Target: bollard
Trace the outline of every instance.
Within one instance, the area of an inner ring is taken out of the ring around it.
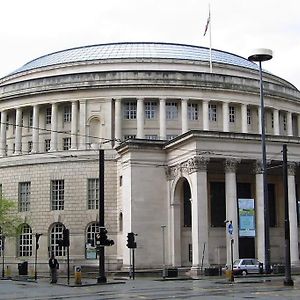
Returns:
[[[81,274],[81,266],[75,266],[75,277],[74,275],[75,280],[75,284],[82,284],[81,277],[82,277]]]

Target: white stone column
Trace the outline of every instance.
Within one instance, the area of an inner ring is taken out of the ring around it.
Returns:
[[[209,104],[207,100],[203,100],[202,102],[202,106],[203,122],[203,130],[209,130],[209,118],[208,120],[209,112],[209,107],[208,109]]]
[[[296,191],[295,178],[296,164],[294,163],[289,163],[288,168],[288,205],[289,209],[290,231],[290,237],[291,235],[290,243],[290,247],[291,263],[294,264],[299,264],[299,258],[298,237],[298,233],[297,212]]]
[[[77,101],[72,101],[71,119],[71,150],[76,150],[77,148],[77,131],[78,113],[78,106]]]
[[[22,140],[22,110],[21,108],[17,108],[16,111],[16,120],[15,137],[15,150],[14,154],[19,155],[21,154]]]
[[[189,160],[189,171],[191,180],[192,214],[192,267],[191,271],[196,274],[199,274],[201,269],[203,250],[205,246],[206,251],[204,252],[203,263],[204,267],[209,265],[209,255],[207,249],[209,249],[208,244],[208,202],[207,179],[207,166],[209,159],[198,156],[196,156]]]
[[[162,140],[166,140],[167,136],[166,138],[166,99],[164,98],[160,98],[160,131],[160,139]]]
[[[247,114],[247,106],[246,104],[242,104],[241,107],[241,121],[242,133],[248,133],[248,129]]]
[[[298,134],[298,138],[300,135],[300,114],[298,114],[297,117],[297,122]]]
[[[274,135],[280,135],[280,131],[279,118],[279,110],[275,109],[273,109],[273,131]]]
[[[181,114],[182,130],[182,134],[188,131],[188,99],[186,98],[182,98],[181,101]]]
[[[2,157],[6,156],[6,143],[7,137],[6,135],[7,111],[2,111],[1,114],[1,125],[0,134],[1,138],[0,147],[0,156]]]
[[[136,137],[142,139],[144,138],[144,99],[142,98],[138,98],[137,101],[137,133]]]
[[[53,103],[51,109],[51,136],[50,147],[50,151],[57,151],[57,143],[58,135],[57,130],[58,126],[57,121],[58,109],[58,105],[57,103]]]
[[[233,229],[233,234],[231,235],[229,234],[226,225],[226,241],[227,265],[231,265],[231,237],[234,241],[233,248],[233,258],[234,260],[239,258],[239,240],[238,223],[237,200],[237,196],[236,173],[237,165],[240,161],[236,159],[226,159],[225,164],[225,180],[226,214],[226,221],[232,221]]]
[[[291,112],[287,112],[287,132],[288,136],[293,136],[293,132],[292,121],[292,114]]]
[[[116,98],[115,101],[115,139],[119,141],[123,140],[122,139],[122,107],[121,100],[120,98]]]
[[[33,108],[33,121],[32,138],[32,149],[31,153],[38,153],[39,151],[39,105],[34,105]]]
[[[223,118],[223,132],[229,132],[229,104],[227,102],[223,102],[222,104]]]
[[[79,131],[80,135],[79,140],[79,148],[82,150],[87,149],[87,117],[86,100],[79,100]]]
[[[256,214],[256,238],[257,256],[258,260],[264,263],[265,265],[265,234],[264,227],[265,229],[264,208],[264,193],[262,163],[261,161],[257,161],[255,164],[255,170],[256,176],[255,174],[256,194],[255,208]]]

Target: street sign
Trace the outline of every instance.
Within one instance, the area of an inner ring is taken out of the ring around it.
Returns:
[[[228,226],[228,232],[231,236],[233,232],[233,227],[232,223],[229,223]]]

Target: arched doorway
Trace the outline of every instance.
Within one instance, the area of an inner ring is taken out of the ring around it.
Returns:
[[[189,182],[186,178],[183,177],[178,180],[174,192],[174,204],[175,202],[173,218],[174,216],[174,246],[178,250],[174,249],[176,265],[185,266],[192,266],[192,224],[191,201],[191,190]]]

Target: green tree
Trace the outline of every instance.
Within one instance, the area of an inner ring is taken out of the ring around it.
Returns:
[[[22,222],[21,218],[16,214],[16,206],[14,202],[10,200],[4,198],[0,198],[0,220],[1,234],[5,236],[16,236],[18,233],[18,231]]]

